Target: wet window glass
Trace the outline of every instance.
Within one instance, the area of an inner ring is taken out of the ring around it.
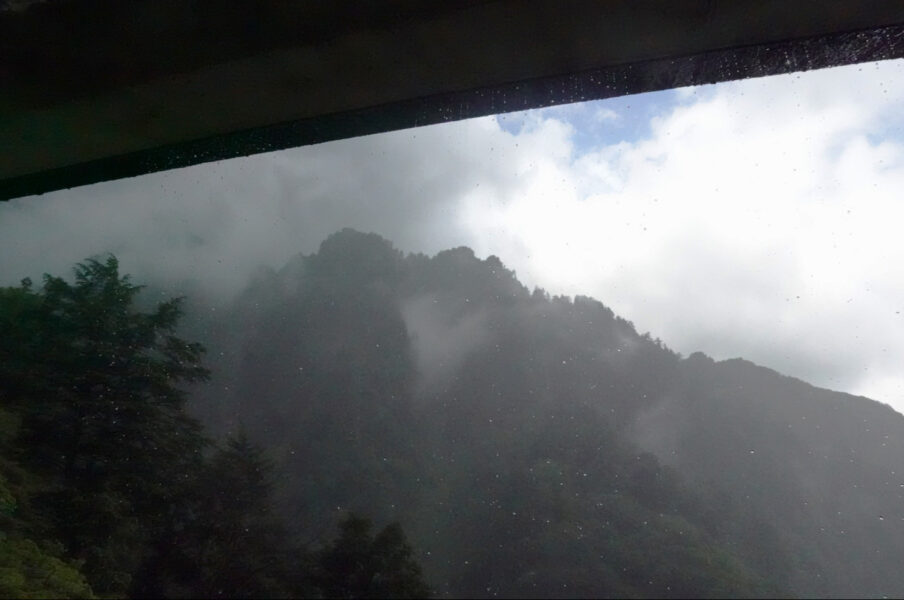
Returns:
[[[0,595],[90,597],[550,597],[899,596],[903,594],[904,494],[904,293],[901,192],[904,187],[904,62],[886,61],[565,105],[372,135],[97,184],[0,203]]]

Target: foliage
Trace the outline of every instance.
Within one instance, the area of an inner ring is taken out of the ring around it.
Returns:
[[[202,345],[180,339],[175,333],[182,313],[180,298],[163,301],[147,313],[139,310],[137,300],[142,288],[120,273],[117,260],[111,256],[104,261],[90,260],[76,266],[73,282],[46,274],[39,290],[27,279],[17,288],[0,288],[0,526],[0,595],[31,597],[49,596],[76,597],[132,595],[142,597],[289,597],[321,595],[311,577],[313,555],[292,541],[275,507],[272,461],[243,435],[232,437],[208,457],[200,423],[186,412],[184,385],[205,380],[209,372],[201,365]],[[418,571],[399,527],[389,527],[367,544],[381,570],[372,587],[377,590],[408,590]]]
[[[125,591],[152,530],[181,485],[193,475],[204,443],[198,423],[184,412],[185,394],[176,385],[206,378],[208,372],[200,365],[202,346],[181,340],[173,334],[181,314],[178,299],[161,302],[151,313],[136,311],[135,300],[142,287],[131,284],[129,277],[119,275],[117,260],[111,256],[104,262],[90,260],[77,266],[73,283],[47,274],[39,291],[26,279],[19,288],[5,289],[0,296],[0,379],[4,405],[18,414],[20,421],[14,455],[22,466],[42,479],[42,486],[32,499],[70,555],[84,561],[84,568],[96,592],[117,594]]]
[[[419,566],[413,557],[413,551],[406,539],[399,524],[391,523],[374,536],[371,532],[373,524],[369,520],[350,513],[340,524],[340,536],[317,554],[313,580],[325,598],[426,598],[432,593],[424,580]]]
[[[213,350],[214,385],[191,386],[192,406],[222,437],[211,445],[186,409],[188,385],[205,381],[201,347],[176,335],[182,307],[177,298],[142,312],[139,287],[120,274],[114,258],[80,264],[72,281],[46,276],[40,289],[28,281],[0,292],[0,582],[2,594],[161,597],[418,597],[423,595],[529,597],[736,597],[845,594],[901,596],[904,577],[898,564],[904,518],[897,472],[904,457],[904,418],[873,402],[816,389],[741,360],[716,362],[698,353],[683,358],[594,299],[531,294],[495,256],[481,261],[467,248],[407,258],[379,237],[345,230],[327,239],[320,251],[262,276],[227,310],[197,328]],[[324,541],[338,510],[348,514],[334,540]],[[376,531],[363,513],[388,526]]]
[[[272,464],[259,448],[250,443],[245,435],[228,439],[225,446],[214,455],[205,469],[197,490],[197,518],[187,531],[191,543],[185,550],[195,564],[195,576],[188,589],[192,597],[237,597],[260,598],[291,597],[296,595],[299,577],[292,572],[305,560],[303,554],[291,545],[283,523],[273,508]]]
[[[80,572],[74,567],[41,549],[35,542],[27,539],[15,539],[3,536],[0,540],[0,597],[9,598],[94,598],[91,589]]]

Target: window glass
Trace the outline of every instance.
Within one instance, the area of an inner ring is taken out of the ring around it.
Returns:
[[[108,182],[0,204],[0,439],[0,509],[7,535],[0,540],[11,573],[55,572],[55,579],[23,576],[0,582],[0,592],[62,595],[437,596],[890,596],[904,593],[899,551],[904,541],[904,334],[904,245],[899,242],[904,171],[902,61],[887,61],[559,106],[362,137]]]

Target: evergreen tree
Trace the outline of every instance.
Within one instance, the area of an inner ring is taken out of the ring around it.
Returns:
[[[372,539],[367,521],[349,519],[337,544],[314,556],[294,546],[273,507],[273,464],[244,434],[230,439],[206,460],[200,425],[184,411],[185,395],[178,385],[205,379],[208,372],[199,364],[204,348],[174,335],[181,313],[179,298],[162,302],[149,312],[139,311],[136,300],[141,288],[122,275],[113,256],[103,262],[91,260],[77,266],[73,283],[47,274],[39,290],[27,279],[18,287],[0,288],[0,595],[26,597],[62,596],[205,597],[287,597],[333,595],[346,574],[351,578],[343,593],[359,596],[422,596],[428,592],[399,525],[389,526]],[[355,573],[343,570],[342,554],[364,555]],[[360,540],[352,534],[365,524]]]
[[[273,465],[260,449],[248,441],[243,433],[228,440],[212,459],[201,482],[201,499],[195,532],[196,540],[195,556],[198,577],[191,594],[197,597],[292,597],[297,590],[293,589],[292,579],[298,579],[290,565],[290,561],[301,562],[300,554],[292,551],[283,523],[273,510]]]
[[[372,523],[367,519],[351,514],[340,524],[340,536],[317,554],[313,579],[325,598],[422,598],[431,595],[430,589],[424,581],[420,567],[413,557],[413,552],[398,522],[388,525],[374,537],[371,532]]]
[[[80,572],[76,568],[51,554],[33,541],[28,539],[0,537],[0,598],[94,598],[91,589]]]
[[[36,290],[28,279],[19,287],[0,290],[0,403],[20,418],[13,454],[24,467],[42,480],[42,490],[33,499],[36,509],[45,516],[54,536],[62,542],[70,556],[84,561],[86,574],[97,594],[122,594],[128,588],[132,572],[142,560],[146,544],[164,518],[179,490],[195,475],[204,443],[199,424],[184,412],[185,395],[176,385],[206,378],[207,372],[200,364],[203,347],[181,340],[173,333],[181,315],[179,298],[159,303],[153,312],[139,312],[134,304],[141,287],[132,284],[128,276],[120,276],[118,262],[112,255],[105,261],[90,260],[76,267],[74,284],[46,274],[42,288]]]

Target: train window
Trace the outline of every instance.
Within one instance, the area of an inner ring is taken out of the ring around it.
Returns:
[[[900,596],[904,591],[900,549],[904,540],[904,314],[902,221],[904,61],[894,60],[625,96],[407,129],[111,181],[0,203],[0,596],[475,597]]]

